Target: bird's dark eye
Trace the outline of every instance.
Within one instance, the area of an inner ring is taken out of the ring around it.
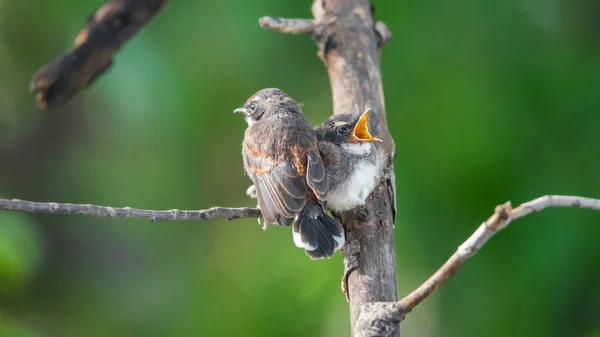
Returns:
[[[349,131],[348,128],[341,126],[343,127],[339,127],[336,129],[336,133],[339,135],[346,135],[348,132]]]
[[[250,111],[254,112],[256,109],[256,104],[252,103],[249,105],[249,107]]]

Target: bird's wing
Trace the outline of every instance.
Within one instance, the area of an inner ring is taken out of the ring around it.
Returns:
[[[324,202],[327,200],[328,190],[328,179],[323,161],[317,151],[310,151],[307,155],[307,159],[306,180],[308,185],[313,191],[319,200],[319,201]]]
[[[265,156],[256,156],[251,153],[254,151],[245,151],[244,156],[244,162],[248,173],[255,185],[259,204],[262,214],[266,221],[270,223],[277,223],[281,225],[290,225],[294,217],[301,211],[305,204],[306,200],[306,188],[301,176],[291,162],[287,161],[277,161]]]

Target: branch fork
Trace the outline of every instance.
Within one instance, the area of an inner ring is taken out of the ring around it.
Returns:
[[[467,259],[475,255],[492,236],[509,225],[512,221],[528,215],[536,213],[547,208],[565,207],[570,208],[585,208],[600,211],[600,199],[595,199],[575,196],[547,195],[522,204],[513,209],[510,201],[496,207],[491,217],[480,225],[471,236],[458,247],[456,252],[430,277],[415,290],[397,302],[383,302],[373,303],[363,306],[355,330],[355,336],[366,337],[383,336],[387,337],[394,335],[387,332],[387,327],[391,324],[396,324],[447,280],[452,277]]]
[[[390,158],[394,150],[394,143],[387,126],[379,61],[381,46],[391,38],[391,34],[384,24],[373,19],[373,7],[368,0],[314,0],[311,9],[314,19],[293,19],[264,17],[259,20],[260,27],[290,34],[309,34],[317,44],[318,50],[317,54],[327,69],[332,92],[333,110],[335,114],[346,113],[358,114],[368,107],[374,109],[369,128],[383,141],[382,148]],[[385,165],[390,178],[383,179],[368,199],[364,207],[335,214],[345,226],[347,245],[342,251],[344,258],[344,274],[342,278],[342,289],[349,303],[352,331],[356,331],[356,323],[364,304],[397,300],[394,236],[395,202],[393,164],[391,160]],[[387,326],[393,335],[399,335],[399,326],[392,324]]]
[[[318,0],[313,2],[312,10],[314,19],[288,18],[266,16],[259,18],[259,24],[262,28],[276,31],[287,34],[306,34],[311,35],[319,47],[318,57],[327,65],[327,52],[328,50],[327,43],[332,43],[332,30],[327,28],[340,19],[336,15],[326,8],[326,1]],[[391,30],[381,21],[375,21],[373,27],[377,40],[377,46],[380,50],[392,37]],[[374,14],[374,7],[371,5],[371,14]]]

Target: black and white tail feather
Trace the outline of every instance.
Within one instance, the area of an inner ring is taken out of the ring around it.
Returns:
[[[342,225],[336,220],[327,214],[324,208],[318,203],[307,204],[297,217],[293,229],[293,239],[296,246],[300,248],[304,248],[307,255],[313,259],[317,259],[330,258],[335,252],[343,247],[345,243],[344,231]]]

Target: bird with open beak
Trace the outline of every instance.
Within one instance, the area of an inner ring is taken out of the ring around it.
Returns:
[[[341,224],[326,213],[326,205],[329,195],[329,184],[325,168],[318,150],[318,142],[315,132],[305,118],[298,104],[282,90],[274,88],[267,88],[259,91],[249,98],[243,106],[233,112],[243,114],[248,124],[243,143],[242,153],[245,171],[254,184],[260,210],[265,222],[288,226],[295,220],[293,231],[293,238],[296,245],[305,249],[306,254],[313,259],[329,258],[345,244],[344,232]]]
[[[319,150],[327,171],[329,182],[328,208],[333,211],[344,211],[365,204],[366,199],[378,184],[383,172],[385,157],[382,151],[376,146],[375,142],[382,142],[379,138],[373,137],[368,130],[368,121],[371,110],[367,109],[360,117],[352,114],[336,114],[315,128],[319,142]]]

